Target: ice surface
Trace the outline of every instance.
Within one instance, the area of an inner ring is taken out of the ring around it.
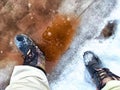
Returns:
[[[116,29],[115,35],[114,35],[107,39],[96,39],[96,37],[100,35],[100,33],[105,25],[109,20],[115,20],[115,19],[119,20],[120,18],[120,0],[63,0],[63,1],[58,11],[60,13],[67,14],[65,15],[75,14],[76,16],[81,18],[80,24],[77,30],[77,32],[71,45],[65,54],[62,56],[60,61],[57,66],[53,72],[53,73],[48,76],[49,81],[51,90],[96,90],[96,88],[93,82],[92,81],[90,76],[84,65],[83,58],[83,53],[88,50],[90,50],[96,53],[100,58],[106,67],[110,68],[111,71],[120,76],[120,72],[118,71],[120,68],[119,63],[120,65],[120,54],[119,56],[120,50],[120,43],[119,41],[120,37],[119,32],[120,34],[120,25],[118,20],[118,25]],[[6,85],[5,86],[4,82],[8,81],[10,77],[9,76],[11,75],[6,75],[12,70],[13,66],[8,66],[5,68],[0,70],[0,90],[5,90],[3,89]],[[11,15],[13,14],[16,15],[12,17],[18,18],[22,17],[26,13],[27,7],[26,9],[22,7],[23,8],[13,10],[16,12],[19,11],[19,13],[15,14],[11,12],[10,16]],[[58,4],[53,4],[55,5],[55,10],[52,11],[55,13],[57,8],[56,6],[59,6],[59,1]],[[50,3],[50,5],[48,5],[51,9],[53,9],[51,6],[52,4],[50,0],[49,0],[48,4]],[[45,19],[46,21],[43,19],[41,22],[47,22],[50,20]],[[20,29],[26,29],[26,24]],[[19,14],[23,9],[24,13],[23,14]],[[35,6],[38,6],[40,3],[35,3]],[[6,10],[6,8],[2,8],[2,11]],[[28,6],[31,7],[31,3],[29,3]],[[3,23],[3,28],[6,24]],[[30,19],[33,19],[32,15]],[[52,33],[48,33],[49,36]],[[0,51],[1,54],[4,51]],[[43,16],[45,15],[48,16],[44,13]],[[42,13],[42,7],[40,10],[41,10]],[[27,6],[22,5],[25,7]],[[45,25],[46,23],[42,24]],[[9,43],[12,44],[12,43],[13,42]],[[9,0],[12,1],[14,0]],[[45,5],[40,5],[43,6]],[[9,11],[4,11],[7,12]],[[68,20],[70,19],[69,17]]]
[[[51,90],[96,90],[96,88],[93,82],[92,81],[90,76],[84,65],[83,60],[83,53],[88,50],[90,50],[97,54],[100,58],[106,67],[107,67],[113,72],[118,75],[120,75],[119,69],[120,69],[120,45],[120,21],[119,22],[120,16],[120,1],[118,0],[98,0],[91,5],[82,16],[82,20],[75,37],[74,40],[69,49],[63,56],[60,61],[59,64],[54,71],[49,77],[50,84]],[[110,20],[115,20],[117,19],[118,20],[115,34],[107,39],[96,39],[97,35],[98,37],[105,24]]]

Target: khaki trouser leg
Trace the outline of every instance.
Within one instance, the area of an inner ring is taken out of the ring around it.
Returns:
[[[10,83],[6,89],[4,90],[49,90],[49,87],[47,78],[45,74],[39,69],[29,66],[15,66],[13,73],[11,77]]]
[[[114,80],[110,81],[109,81],[102,90],[120,90],[120,81]]]

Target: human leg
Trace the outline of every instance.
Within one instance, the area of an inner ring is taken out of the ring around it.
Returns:
[[[45,58],[43,53],[42,52],[29,37],[23,34],[19,35],[18,34],[15,38],[15,43],[18,48],[21,52],[24,58],[24,61],[22,66],[15,66],[14,71],[13,69],[13,74],[12,74],[9,86],[5,89],[7,90],[14,90],[12,89],[19,90],[24,90],[28,89],[29,90],[49,90],[48,80],[47,79],[45,69]]]
[[[120,90],[120,81],[116,80],[112,80],[106,83],[106,85],[100,90]]]
[[[4,90],[49,90],[49,86],[48,81],[45,74],[44,73],[44,72],[39,69],[29,66],[25,65],[24,66],[22,65],[20,66],[15,66],[15,67],[12,74],[11,78],[10,83],[6,89]]]

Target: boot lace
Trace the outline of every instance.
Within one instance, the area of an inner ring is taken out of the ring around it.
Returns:
[[[120,80],[120,77],[112,73],[109,69],[105,68],[101,68],[103,69],[97,69],[96,72],[95,72],[99,83],[98,88],[101,90],[101,88],[103,88],[106,84],[107,83],[103,84],[103,81],[104,79],[109,77],[110,78],[112,79],[110,80]]]

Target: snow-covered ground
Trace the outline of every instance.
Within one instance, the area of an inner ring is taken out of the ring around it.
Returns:
[[[81,15],[82,19],[81,23],[78,28],[76,35],[68,51],[64,54],[59,63],[54,71],[48,78],[49,78],[51,90],[96,90],[96,88],[93,82],[92,81],[90,76],[84,65],[83,58],[83,53],[88,50],[92,51],[98,55],[106,67],[108,67],[111,71],[120,76],[120,41],[119,43],[120,37],[120,0],[97,0]],[[117,24],[115,29],[115,34],[107,39],[96,39],[100,34],[100,33],[109,20],[117,20]],[[69,6],[68,6],[69,8],[71,7]]]

